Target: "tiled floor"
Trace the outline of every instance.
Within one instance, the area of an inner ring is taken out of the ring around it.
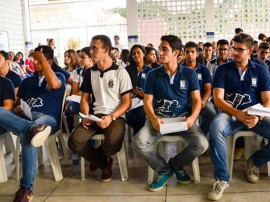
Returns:
[[[154,193],[147,191],[147,166],[142,157],[135,153],[130,142],[128,143],[129,171],[130,179],[122,183],[116,155],[114,156],[113,177],[112,181],[105,183],[99,181],[100,174],[99,170],[93,173],[87,172],[85,181],[80,180],[79,167],[65,166],[63,164],[62,168],[64,179],[58,182],[54,181],[53,175],[49,161],[45,155],[45,165],[38,168],[37,174],[34,187],[34,195],[33,202],[39,202],[43,201],[50,202],[116,202],[167,202],[184,202],[207,201],[207,193],[212,188],[213,178],[213,168],[209,156],[209,151],[199,158],[200,165],[201,181],[199,184],[192,183],[188,185],[183,185],[177,184],[175,178],[171,178],[167,185],[162,191]],[[258,184],[251,184],[246,181],[244,177],[244,171],[246,167],[246,163],[244,159],[234,161],[233,180],[230,184],[230,188],[226,191],[221,201],[243,201],[247,202],[252,201],[270,201],[270,178],[267,177],[267,171],[266,166],[261,169],[260,180]],[[14,193],[17,191],[19,182],[15,180],[15,170],[11,155],[6,155],[6,161],[9,178],[7,182],[0,184],[0,202],[7,202],[12,201]],[[175,150],[175,145],[166,143],[165,148],[165,157],[172,155]],[[192,175],[192,170],[190,166],[186,170]]]

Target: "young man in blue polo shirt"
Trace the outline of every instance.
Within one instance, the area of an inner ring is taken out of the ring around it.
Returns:
[[[250,130],[255,132],[265,138],[270,139],[270,119],[267,117],[263,117],[252,115],[248,115],[246,109],[260,102],[265,107],[270,108],[270,78],[266,69],[258,64],[249,61],[249,57],[252,53],[253,38],[247,34],[241,33],[233,38],[232,52],[234,60],[219,66],[216,70],[213,83],[213,95],[216,107],[223,111],[215,117],[210,127],[210,138],[211,158],[214,165],[214,175],[217,181],[213,184],[213,190],[208,195],[208,199],[213,200],[219,200],[222,196],[223,192],[229,187],[230,176],[226,164],[226,137],[233,134],[238,131],[243,130]],[[248,159],[247,164],[248,168],[246,174],[247,180],[252,183],[257,183],[259,180],[259,168],[270,160],[270,146],[269,144],[259,151],[256,152]]]
[[[183,184],[187,184],[191,182],[190,178],[183,168],[184,166],[189,164],[197,157],[204,153],[208,146],[207,140],[197,125],[194,124],[201,110],[201,101],[198,81],[196,72],[184,66],[177,64],[177,57],[179,54],[182,47],[182,43],[181,39],[173,35],[165,35],[161,37],[161,42],[159,47],[160,57],[160,62],[164,65],[149,72],[146,79],[144,97],[144,108],[148,118],[144,126],[135,137],[134,144],[136,151],[142,155],[150,166],[158,173],[158,177],[150,184],[149,189],[151,191],[158,191],[162,189],[170,177],[175,174],[178,181]],[[168,164],[159,154],[155,145],[159,137],[161,137],[160,130],[160,126],[163,122],[163,118],[170,117],[177,117],[190,110],[190,99],[191,97],[192,108],[191,112],[186,119],[188,130],[170,134],[183,137],[187,141],[188,145],[184,150],[169,160]]]
[[[233,60],[229,58],[229,43],[228,41],[224,39],[219,39],[217,43],[217,58],[215,58],[211,60],[207,63],[207,66],[210,71],[211,76],[212,78],[213,79],[215,71],[219,65],[220,65],[227,62]]]
[[[183,65],[188,67],[192,69],[197,73],[197,77],[199,82],[201,99],[201,109],[200,116],[201,114],[200,127],[206,136],[209,131],[209,128],[211,123],[213,119],[217,113],[215,108],[212,102],[208,101],[211,96],[212,86],[212,80],[209,69],[208,68],[198,63],[196,59],[198,55],[198,47],[196,43],[194,42],[187,42],[184,47],[185,58],[186,58],[185,62]]]
[[[48,46],[44,47],[39,51],[34,51],[31,55],[34,59],[35,72],[33,76],[24,79],[18,91],[18,97],[26,102],[30,106],[31,110],[32,120],[26,118],[22,118],[23,112],[19,105],[12,112],[0,107],[0,125],[1,127],[20,135],[22,148],[22,166],[23,174],[20,183],[20,187],[15,196],[14,202],[23,202],[30,201],[33,195],[32,191],[37,165],[37,160],[38,152],[37,147],[43,144],[48,136],[59,128],[59,125],[61,117],[62,102],[65,90],[65,79],[63,75],[59,73],[54,73],[51,68],[51,66],[53,59],[53,50]]]
[[[263,61],[267,64],[268,68],[270,68],[270,60],[268,59],[270,51],[269,49],[270,47],[269,43],[263,42],[262,41],[259,45],[258,50],[258,59],[262,60]]]

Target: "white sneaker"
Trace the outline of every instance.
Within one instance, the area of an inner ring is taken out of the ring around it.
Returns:
[[[51,130],[51,127],[50,126],[42,125],[37,125],[39,126],[35,126],[32,130],[32,138],[31,143],[34,147],[38,147],[44,144],[44,143],[50,134]]]
[[[216,181],[213,185],[213,188],[211,192],[208,193],[208,198],[209,200],[213,200],[215,201],[221,199],[222,196],[224,191],[229,187],[229,183],[225,181],[218,181],[220,180]]]
[[[255,166],[255,165],[252,161],[251,156],[247,161],[248,170],[246,172],[246,177],[249,182],[253,183],[257,183],[259,180],[259,168]]]

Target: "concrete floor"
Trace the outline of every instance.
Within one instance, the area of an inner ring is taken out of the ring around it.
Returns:
[[[45,157],[44,166],[38,167],[37,173],[34,186],[34,197],[32,202],[39,202],[43,201],[50,202],[72,202],[76,201],[85,202],[159,202],[170,202],[189,201],[187,202],[207,201],[207,194],[210,190],[214,181],[213,176],[213,168],[208,151],[199,158],[200,166],[201,182],[197,184],[192,183],[188,185],[179,185],[174,177],[171,178],[164,189],[158,192],[151,192],[147,191],[147,164],[133,149],[131,143],[127,143],[129,162],[129,180],[122,182],[120,174],[118,162],[116,156],[114,156],[113,175],[113,180],[108,183],[99,181],[100,175],[100,171],[96,171],[91,174],[86,168],[86,180],[81,182],[80,177],[79,167],[67,166],[62,165],[64,179],[58,182],[54,181],[53,173],[45,151]],[[260,180],[258,184],[251,184],[246,181],[244,174],[246,167],[246,162],[243,158],[234,162],[233,179],[230,184],[223,197],[220,201],[237,201],[253,202],[270,201],[270,177],[267,176],[267,170],[265,165],[260,172]],[[0,184],[0,202],[8,202],[13,200],[14,194],[18,188],[19,182],[15,180],[15,166],[12,160],[12,154],[6,155],[6,161],[9,179],[8,181]],[[173,143],[165,143],[165,158],[167,158],[175,153],[176,145]],[[191,166],[187,166],[186,170],[193,177]]]

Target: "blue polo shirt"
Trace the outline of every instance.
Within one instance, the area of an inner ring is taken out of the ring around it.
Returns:
[[[58,72],[55,72],[55,74],[62,84],[60,89],[54,90],[50,89],[50,88],[47,84],[45,77],[40,84],[40,79],[38,75],[36,74],[30,77],[24,79],[19,89],[18,93],[18,97],[23,99],[30,106],[32,111],[36,111],[54,117],[60,124],[63,97],[65,90],[65,85],[66,81],[64,75]]]
[[[251,106],[261,102],[260,92],[265,91],[270,91],[270,79],[269,74],[266,69],[262,66],[253,62],[249,61],[248,67],[242,80],[240,74],[233,60],[229,62],[221,65],[217,69],[215,73],[213,84],[213,88],[223,88],[225,92],[224,96],[224,100],[229,103],[235,108],[241,110],[245,109]]]
[[[199,63],[197,63],[197,65],[195,69],[196,74],[197,72],[197,77],[199,82],[200,90],[201,98],[204,94],[204,85],[208,83],[210,83],[212,86],[212,80],[210,72],[208,68],[204,66]],[[182,64],[185,65],[186,65],[186,63]]]
[[[163,65],[160,67],[148,72],[145,85],[145,94],[153,95],[154,103],[154,109],[156,114],[163,117],[169,117],[178,116],[185,112],[189,110],[190,98],[191,92],[199,89],[199,85],[196,72],[189,68],[179,64],[178,69],[175,75],[171,78],[167,73]]]
[[[22,79],[18,74],[17,75],[14,71],[10,70],[9,71],[5,77],[6,78],[10,79],[13,84],[14,88],[18,88],[20,85],[22,81]]]
[[[0,77],[0,107],[4,106],[3,105],[4,100],[13,100],[15,99],[14,92],[14,88],[12,83],[9,79],[2,77]]]

